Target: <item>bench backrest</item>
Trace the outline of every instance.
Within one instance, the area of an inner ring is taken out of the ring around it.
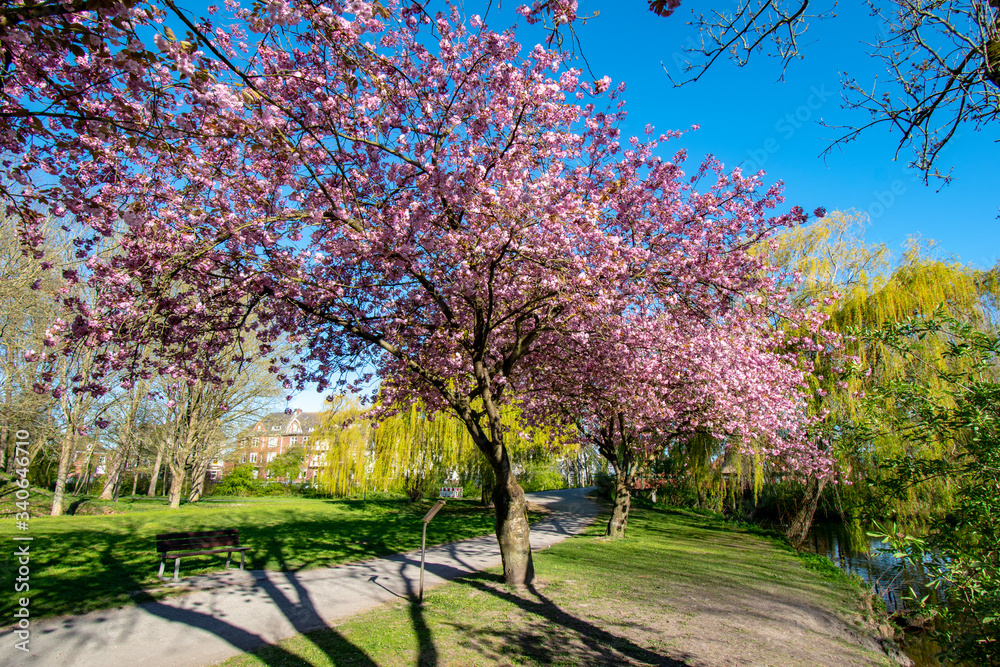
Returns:
[[[238,529],[232,528],[210,531],[166,533],[156,535],[157,551],[162,553],[169,551],[200,550],[229,546],[239,546]]]

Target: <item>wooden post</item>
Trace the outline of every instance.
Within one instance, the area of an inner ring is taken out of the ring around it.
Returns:
[[[419,594],[418,601],[422,604],[423,596],[424,575],[425,559],[426,534],[428,523],[423,521],[421,551],[421,562],[419,580]]]
[[[419,585],[418,602],[422,604],[423,596],[424,571],[425,559],[426,535],[427,527],[429,523],[438,512],[445,504],[445,500],[438,500],[435,504],[422,519],[423,525],[422,533],[421,556],[421,560],[419,580]]]

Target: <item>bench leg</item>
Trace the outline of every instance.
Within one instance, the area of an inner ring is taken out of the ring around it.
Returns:
[[[163,577],[165,566],[165,559],[161,558],[158,577],[161,581],[165,578]]]
[[[244,570],[245,555],[245,551],[240,551],[241,559],[240,570]]]
[[[226,569],[227,571],[230,567],[231,557],[232,552],[228,550],[227,555]]]
[[[180,558],[176,558],[175,561],[175,566],[174,581],[178,581],[179,579],[179,574]]]

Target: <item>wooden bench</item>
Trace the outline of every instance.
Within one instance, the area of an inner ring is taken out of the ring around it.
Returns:
[[[156,547],[161,559],[159,571],[159,577],[162,581],[166,561],[172,558],[175,562],[174,581],[179,580],[180,558],[188,556],[227,553],[226,569],[230,566],[232,552],[236,551],[240,553],[241,558],[240,569],[244,569],[245,553],[251,547],[239,546],[238,529],[232,528],[219,530],[195,532],[181,532],[160,534],[156,535]]]

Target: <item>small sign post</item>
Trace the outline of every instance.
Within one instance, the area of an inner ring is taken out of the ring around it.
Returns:
[[[423,596],[424,570],[425,558],[426,534],[428,524],[445,504],[445,500],[438,500],[422,519],[423,525],[422,533],[421,556],[419,583],[419,594],[418,601],[422,604]]]

